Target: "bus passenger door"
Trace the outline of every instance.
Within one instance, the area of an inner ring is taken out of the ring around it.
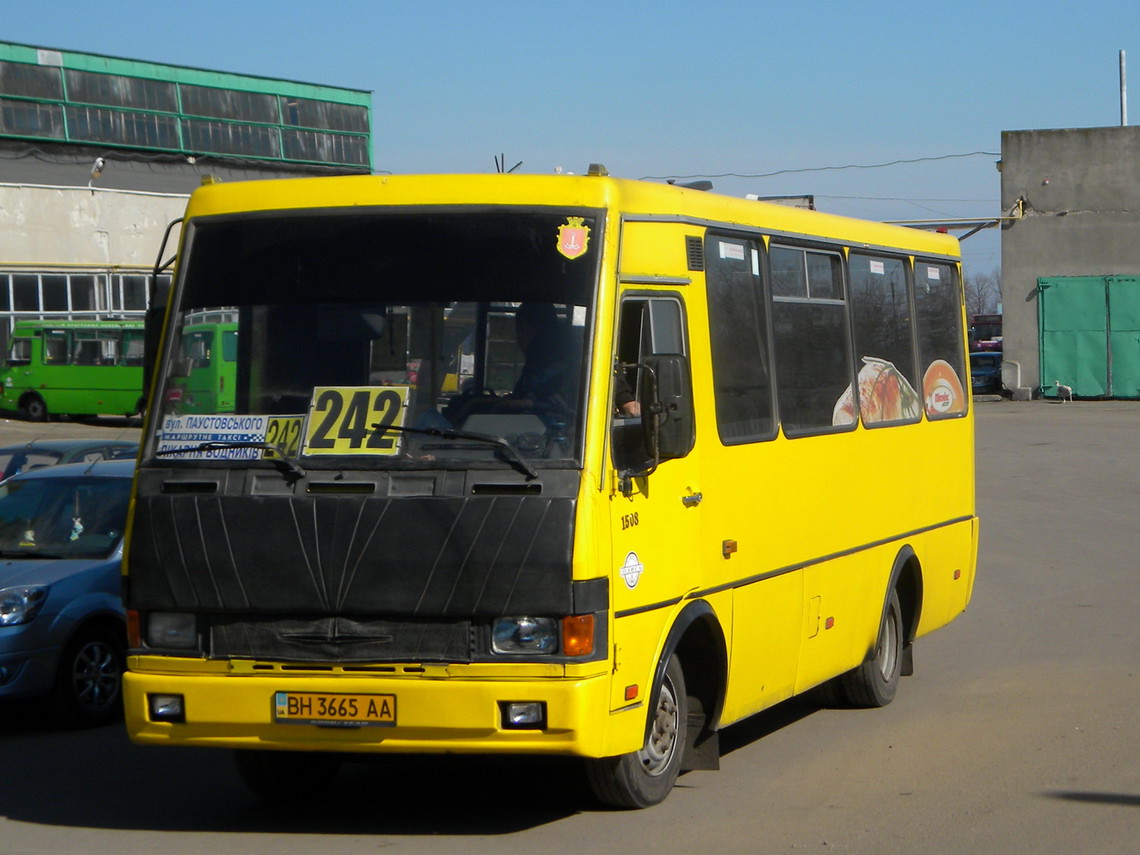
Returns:
[[[701,493],[696,451],[688,449],[673,459],[654,460],[643,421],[650,414],[643,412],[651,396],[648,360],[660,355],[689,356],[683,303],[679,296],[629,292],[621,303],[616,336],[611,458],[613,473],[611,500],[615,664],[612,705],[616,709],[644,699],[651,688],[646,682],[656,664],[656,649],[679,598],[698,585],[699,565],[697,557]]]

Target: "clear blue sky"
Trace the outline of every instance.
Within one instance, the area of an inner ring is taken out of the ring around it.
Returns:
[[[1129,55],[1133,93],[1140,93],[1140,20],[1134,0],[942,2],[774,2],[735,0],[567,0],[330,0],[320,3],[291,0],[196,0],[184,3],[131,0],[7,0],[2,39],[29,44],[373,90],[375,169],[396,172],[491,172],[498,153],[525,172],[580,171],[596,160],[623,177],[766,173],[999,151],[1001,130],[1119,125],[1119,50]],[[820,209],[878,220],[978,217],[998,214],[1000,186],[994,153],[878,168],[796,172],[764,178],[714,178],[717,191],[733,194],[815,194]],[[963,243],[968,272],[988,273],[1001,263],[997,234],[990,230]],[[1140,123],[1140,94],[1133,95],[1129,123]]]

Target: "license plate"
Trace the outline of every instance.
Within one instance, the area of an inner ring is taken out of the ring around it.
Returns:
[[[309,724],[350,727],[367,726],[394,726],[396,722],[396,696],[392,694],[340,694],[301,692],[277,692],[274,696],[274,716],[276,722],[290,724]]]

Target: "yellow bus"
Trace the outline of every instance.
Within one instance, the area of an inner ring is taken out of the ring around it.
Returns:
[[[951,237],[659,184],[616,179],[594,166],[582,176],[364,176],[217,184],[197,189],[189,202],[156,372],[129,528],[125,586],[131,632],[125,699],[128,732],[137,743],[232,748],[243,780],[263,798],[295,798],[326,784],[340,761],[364,754],[459,753],[579,756],[596,797],[615,807],[648,807],[667,797],[680,771],[717,768],[721,728],[814,687],[838,703],[881,707],[912,668],[912,643],[964,611],[972,593],[978,532],[958,241]],[[193,317],[224,306],[236,316],[234,399],[227,413],[183,412],[173,388]]]

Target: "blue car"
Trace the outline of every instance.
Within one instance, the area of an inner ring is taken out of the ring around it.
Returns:
[[[134,441],[95,439],[65,439],[59,440],[41,439],[10,446],[0,447],[0,481],[18,473],[45,466],[73,463],[88,463],[96,460],[133,458],[137,455],[138,443]]]
[[[1003,353],[994,351],[984,351],[969,354],[973,394],[996,393],[1001,393],[1003,388],[1001,375]]]
[[[135,461],[117,460],[47,467],[16,475],[0,485],[0,700],[33,698],[46,701],[49,717],[65,726],[94,726],[109,722],[121,715],[121,683],[125,660],[125,614],[121,599],[121,567],[123,534]]]

